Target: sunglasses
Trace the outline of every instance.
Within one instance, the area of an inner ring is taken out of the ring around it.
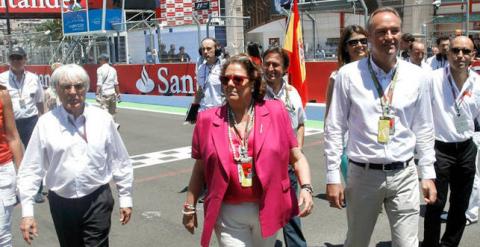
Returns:
[[[13,55],[8,58],[13,61],[14,60],[23,60],[24,57],[22,56],[17,55]]]
[[[65,91],[69,91],[73,88],[72,87],[77,91],[83,90],[85,87],[86,86],[82,83],[78,83],[76,84],[66,84],[60,85],[60,88]]]
[[[367,38],[362,38],[360,39],[352,39],[347,41],[346,43],[350,46],[354,46],[358,45],[359,42],[362,45],[367,45],[368,41]]]
[[[220,80],[222,84],[223,85],[227,85],[231,79],[236,86],[242,85],[241,84],[245,79],[249,79],[248,78],[247,76],[235,75],[226,75],[224,76],[220,76]]]
[[[461,50],[462,52],[462,54],[465,55],[470,55],[472,52],[473,51],[467,48],[459,48],[453,47],[449,49],[451,50],[450,51],[455,54],[459,54],[460,52]]]

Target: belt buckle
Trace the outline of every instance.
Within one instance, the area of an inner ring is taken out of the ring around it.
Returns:
[[[382,171],[384,172],[392,170],[390,169],[386,169],[386,165],[388,164],[382,164]]]

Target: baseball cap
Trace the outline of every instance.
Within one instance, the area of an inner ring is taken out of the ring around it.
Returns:
[[[19,47],[14,47],[9,53],[9,57],[14,56],[19,56],[26,57],[27,55],[23,48]]]

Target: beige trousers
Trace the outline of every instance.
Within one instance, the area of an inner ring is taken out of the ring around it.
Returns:
[[[358,166],[350,162],[348,174],[348,182],[345,192],[347,207],[348,231],[344,247],[368,247],[373,230],[380,212],[383,205],[389,220],[391,232],[392,247],[409,247],[418,246],[418,236],[419,208],[420,204],[419,200],[419,185],[416,167],[412,165],[400,170],[390,171],[374,170]]]
[[[102,95],[101,99],[100,100],[100,105],[102,109],[107,109],[109,113],[113,116],[115,116],[116,112],[116,105],[117,99],[115,94],[111,95]]]
[[[223,203],[215,227],[215,231],[220,247],[274,247],[276,240],[276,234],[267,238],[262,238],[259,220],[259,211],[257,203],[243,203],[236,205]]]

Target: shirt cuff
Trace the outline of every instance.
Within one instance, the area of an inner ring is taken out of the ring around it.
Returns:
[[[327,171],[327,184],[341,184],[341,178],[340,171],[338,170],[334,170],[332,171]]]
[[[22,204],[22,217],[33,217],[34,215],[34,208],[33,204]]]
[[[419,177],[422,179],[435,179],[436,177],[436,175],[435,170],[433,165],[427,165],[425,166],[419,166]]]
[[[133,205],[132,198],[129,196],[124,196],[126,197],[121,197],[119,198],[119,202],[120,208],[126,208],[131,207],[129,208],[133,207]]]

